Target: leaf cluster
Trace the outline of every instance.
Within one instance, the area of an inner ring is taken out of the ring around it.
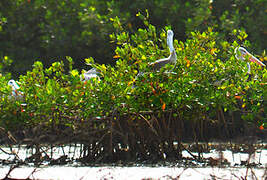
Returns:
[[[73,59],[67,56],[68,68],[65,67],[63,61],[53,63],[49,68],[44,68],[40,61],[35,62],[32,70],[25,75],[21,75],[19,80],[20,90],[24,94],[22,99],[10,97],[11,89],[7,84],[8,79],[4,76],[0,76],[1,90],[1,109],[0,114],[1,120],[0,125],[9,128],[17,127],[17,123],[27,126],[33,126],[37,124],[43,124],[54,127],[60,125],[69,126],[76,129],[86,122],[93,122],[99,119],[94,128],[98,129],[107,126],[105,119],[113,118],[115,112],[121,115],[130,115],[152,113],[159,117],[166,112],[170,113],[173,118],[177,117],[190,122],[219,122],[218,112],[231,113],[238,112],[238,116],[248,122],[260,125],[267,123],[264,113],[264,95],[266,91],[266,70],[251,62],[253,79],[248,79],[246,67],[246,62],[237,60],[234,55],[234,49],[240,45],[236,42],[218,41],[219,34],[211,28],[203,32],[196,31],[191,33],[190,37],[184,42],[174,39],[174,46],[177,56],[177,65],[167,65],[157,72],[152,70],[148,65],[152,61],[169,56],[169,51],[166,45],[166,31],[171,27],[166,27],[159,30],[148,22],[148,16],[138,15],[142,17],[146,28],[140,28],[134,33],[129,33],[121,23],[119,18],[112,19],[113,24],[117,31],[109,36],[116,45],[114,58],[116,62],[114,66],[95,63],[92,57],[85,59],[87,65],[97,69],[100,78],[94,78],[86,82],[80,80],[83,75],[77,69],[73,69]],[[247,33],[235,31],[236,39],[245,41]],[[143,72],[143,76],[137,76],[138,72]],[[258,57],[262,60],[267,57]]]

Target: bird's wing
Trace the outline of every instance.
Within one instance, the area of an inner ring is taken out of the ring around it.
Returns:
[[[91,68],[91,69],[86,72],[86,73],[93,74],[99,74],[99,73],[95,68]]]
[[[149,66],[151,66],[154,70],[158,70],[163,67],[170,62],[170,59],[168,58],[163,58],[165,59],[160,59],[156,61],[149,64]]]
[[[85,80],[89,80],[89,79],[98,77],[98,75],[96,74],[91,73],[93,74],[90,73],[84,73],[84,78]]]

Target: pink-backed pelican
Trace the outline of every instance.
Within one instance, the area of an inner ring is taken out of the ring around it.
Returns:
[[[246,59],[246,55],[250,61],[253,62],[254,62],[261,66],[265,67],[266,65],[258,59],[255,57],[244,48],[242,47],[237,47],[235,50],[235,56],[236,58],[244,61]],[[250,64],[251,63],[247,62],[247,66],[248,70],[247,73],[250,74],[251,70]]]

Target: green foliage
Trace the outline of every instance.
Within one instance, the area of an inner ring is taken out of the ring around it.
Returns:
[[[24,73],[29,70],[34,61],[39,60],[43,60],[44,67],[48,67],[52,62],[60,60],[67,56],[73,57],[74,61],[74,67],[85,68],[81,60],[88,57],[94,57],[98,63],[108,63],[115,64],[112,58],[112,50],[116,44],[109,44],[109,35],[120,30],[113,25],[118,16],[121,20],[120,26],[124,26],[131,35],[138,31],[138,27],[145,27],[149,22],[144,23],[135,15],[140,12],[143,14],[150,13],[149,17],[150,23],[160,28],[164,28],[166,25],[172,28],[176,33],[176,39],[184,41],[190,36],[191,31],[207,31],[209,27],[214,27],[215,32],[220,32],[217,38],[224,42],[225,40],[231,41],[234,36],[230,34],[236,29],[240,29],[245,30],[248,34],[248,38],[252,44],[251,49],[258,54],[266,48],[265,38],[266,34],[266,8],[263,0],[246,1],[236,0],[219,1],[203,0],[184,1],[158,0],[153,1],[145,0],[131,1],[127,0],[121,1],[109,0],[111,1],[99,0],[67,0],[57,1],[49,0],[45,1],[39,0],[2,0],[0,3],[0,57],[7,56],[14,60],[14,64],[7,69],[17,78],[19,73]],[[237,40],[238,44],[247,46],[247,44]]]
[[[196,31],[190,33],[190,37],[184,42],[174,39],[174,45],[177,55],[177,64],[164,66],[158,73],[149,68],[148,63],[169,55],[169,50],[166,46],[166,32],[170,27],[158,30],[148,22],[148,15],[137,14],[144,20],[145,28],[140,28],[133,34],[128,32],[124,25],[120,22],[119,18],[112,19],[116,32],[110,35],[111,40],[117,44],[114,57],[117,63],[113,66],[95,63],[92,57],[85,60],[88,66],[95,67],[100,74],[98,78],[94,78],[85,83],[81,81],[79,71],[73,68],[73,58],[67,57],[69,67],[65,67],[63,61],[54,63],[48,68],[44,68],[43,63],[36,61],[32,70],[21,76],[19,81],[24,98],[20,99],[9,97],[11,89],[7,84],[7,78],[1,75],[1,109],[0,114],[1,120],[0,125],[13,129],[18,122],[26,126],[33,126],[37,124],[44,124],[48,126],[56,127],[60,125],[69,126],[75,129],[81,126],[84,122],[94,123],[94,129],[100,129],[107,126],[107,119],[114,119],[114,113],[118,112],[121,116],[126,115],[144,114],[149,111],[158,117],[167,112],[173,116],[193,123],[206,122],[215,122],[224,124],[231,120],[222,121],[221,111],[230,112],[238,112],[243,119],[259,125],[266,124],[266,120],[261,114],[264,110],[264,103],[263,98],[266,91],[266,69],[251,63],[253,80],[248,80],[246,62],[236,60],[234,56],[234,49],[239,45],[236,41],[232,43],[220,40],[219,33],[215,32],[212,27],[203,32]],[[247,35],[242,31],[233,30],[233,36],[241,41],[245,41]],[[144,72],[143,76],[136,78],[138,71]],[[96,117],[101,118],[100,122],[93,122]],[[260,59],[266,59],[263,55]]]

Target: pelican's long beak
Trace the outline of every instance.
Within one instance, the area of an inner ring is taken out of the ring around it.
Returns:
[[[246,54],[249,56],[249,60],[252,62],[258,63],[257,64],[262,66],[265,67],[266,65],[258,59],[251,54],[249,53]]]

